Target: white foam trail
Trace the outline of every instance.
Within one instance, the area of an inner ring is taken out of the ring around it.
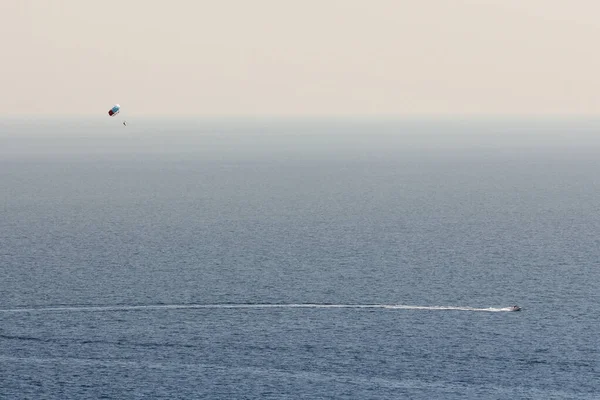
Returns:
[[[0,309],[0,313],[28,313],[51,312],[112,312],[152,310],[173,309],[177,310],[184,309],[252,309],[295,308],[318,309],[322,308],[339,309],[389,309],[441,311],[446,310],[482,312],[508,312],[512,311],[510,307],[496,308],[481,308],[458,306],[419,306],[395,304],[302,304],[183,304],[161,305],[125,305],[103,306],[71,306],[26,308]]]

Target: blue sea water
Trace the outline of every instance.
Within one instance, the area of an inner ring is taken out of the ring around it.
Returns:
[[[403,399],[600,399],[600,123],[592,121],[501,120],[198,120],[194,121],[130,120],[126,129],[117,120],[0,120],[0,398],[5,399]],[[522,312],[508,312],[506,306],[522,305]]]

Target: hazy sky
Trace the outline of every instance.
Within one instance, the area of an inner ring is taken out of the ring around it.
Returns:
[[[598,0],[149,0],[94,1],[88,0],[0,0],[0,114],[101,114],[117,101],[128,114],[176,115],[307,115],[600,114],[600,54],[598,50],[600,5]]]

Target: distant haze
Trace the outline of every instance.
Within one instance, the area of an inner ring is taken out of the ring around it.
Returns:
[[[116,102],[130,115],[549,115],[598,114],[600,110],[600,54],[598,50],[600,4],[598,0],[255,0],[170,0],[122,0],[115,2],[72,0],[4,0],[0,2],[0,115],[31,114],[56,115],[82,115],[103,113]]]

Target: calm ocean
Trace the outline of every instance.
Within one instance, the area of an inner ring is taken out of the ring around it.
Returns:
[[[0,119],[0,399],[600,399],[600,121],[554,120],[330,120],[256,119],[158,120],[129,118],[127,127],[112,119],[22,119]],[[507,312],[507,307],[518,304],[522,312]]]

